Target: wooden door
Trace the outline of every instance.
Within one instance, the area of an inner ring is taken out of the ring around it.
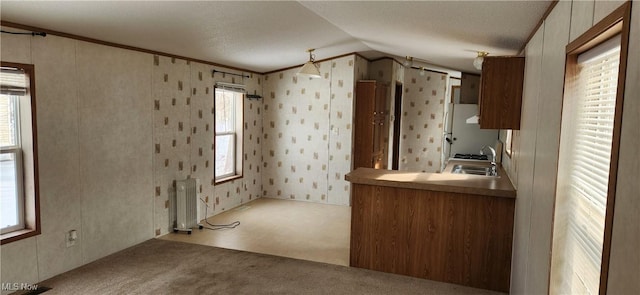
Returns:
[[[400,135],[401,129],[402,107],[402,92],[403,88],[402,84],[397,83],[395,87],[394,115],[393,138],[392,151],[392,170],[399,170],[399,159]]]
[[[354,161],[353,168],[364,167],[373,168],[372,154],[374,147],[373,142],[374,134],[373,115],[375,111],[375,97],[376,81],[358,81],[356,86],[355,105],[354,113],[355,117],[354,124]]]
[[[374,147],[372,156],[373,164],[373,168],[380,169],[386,169],[388,160],[387,151],[389,129],[387,122],[388,111],[387,102],[388,102],[387,87],[381,83],[377,83],[375,91],[375,108],[373,120],[374,137],[373,142]]]
[[[354,163],[353,168],[363,167],[383,169],[387,169],[388,154],[387,149],[389,129],[388,131],[388,102],[387,87],[375,81],[358,81],[356,88],[354,139]]]

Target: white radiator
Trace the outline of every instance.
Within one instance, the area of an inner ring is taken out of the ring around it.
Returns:
[[[175,227],[173,228],[174,232],[181,231],[186,231],[190,234],[192,228],[196,226],[198,222],[197,210],[198,190],[199,183],[198,179],[190,178],[185,180],[177,181],[176,182],[175,214]]]

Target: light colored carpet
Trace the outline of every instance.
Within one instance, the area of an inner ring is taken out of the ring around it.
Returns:
[[[238,251],[180,242],[153,239],[39,283],[39,285],[54,288],[44,294],[301,294],[500,294],[495,292],[367,270],[274,256]]]

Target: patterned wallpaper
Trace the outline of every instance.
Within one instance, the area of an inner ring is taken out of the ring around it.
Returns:
[[[188,177],[200,179],[200,197],[209,204],[208,215],[211,216],[259,197],[261,189],[260,166],[261,159],[260,138],[262,131],[261,109],[263,103],[259,100],[245,100],[244,149],[244,178],[214,186],[213,165],[213,85],[217,82],[244,84],[248,92],[261,94],[261,76],[257,75],[244,79],[240,77],[218,73],[212,77],[212,66],[161,56],[153,56],[153,111],[154,130],[153,134],[155,203],[155,221],[156,235],[162,235],[171,230],[169,223],[169,195],[175,191],[174,182]],[[204,218],[205,205],[199,202],[199,217]]]
[[[344,180],[344,174],[351,171],[353,104],[354,80],[356,75],[366,76],[366,63],[352,55],[318,63],[322,77],[318,79],[301,78],[296,75],[298,69],[292,69],[276,73],[265,75],[263,123],[264,127],[262,148],[263,152],[263,195],[267,197],[298,200],[334,204],[349,205],[349,183]]]
[[[331,61],[331,73],[330,114],[329,153],[328,198],[327,202],[330,204],[345,205],[350,205],[350,183],[344,180],[344,175],[348,173],[352,170],[352,161],[353,147],[352,145],[353,131],[352,127],[354,118],[353,115],[355,83],[355,78],[357,74],[355,69],[357,56],[355,55],[337,59]],[[360,76],[364,73],[361,68]]]
[[[393,65],[393,77],[394,77],[396,81],[404,81],[405,73],[405,69],[403,65],[399,63],[394,60]]]
[[[359,56],[355,56],[355,67],[354,71],[355,77],[355,81],[361,80],[365,80],[370,78],[369,75],[369,69],[370,65],[369,61]],[[354,88],[355,86],[355,82],[354,83]]]
[[[393,73],[392,71],[393,67],[393,59],[384,58],[386,59],[381,59],[370,63],[369,68],[370,74],[369,72],[369,77],[373,80],[380,82],[385,83],[385,85],[390,86],[392,81]]]
[[[403,114],[401,128],[400,153],[401,157],[399,169],[407,171],[437,172],[440,170],[444,106],[446,87],[446,75],[431,72],[427,72],[425,76],[420,76],[418,70],[409,70],[404,73],[405,79],[403,101]]]
[[[387,86],[387,95],[389,104],[385,108],[386,117],[385,118],[389,130],[383,139],[387,147],[388,155],[387,169],[391,169],[393,147],[390,139],[393,135],[393,118],[391,115],[394,109],[395,89],[395,82],[393,68],[394,60],[389,58],[385,58],[370,63],[369,70],[369,76],[371,80],[374,80]],[[401,84],[402,80],[400,80]]]
[[[322,79],[301,78],[296,75],[297,68],[262,76],[256,75],[246,78],[218,73],[212,78],[212,66],[161,56],[153,56],[154,183],[155,189],[155,216],[156,234],[161,235],[171,230],[169,223],[169,194],[174,191],[174,181],[190,177],[200,179],[201,198],[209,204],[209,217],[261,196],[342,205],[349,205],[350,186],[343,176],[352,170],[352,151],[353,95],[356,81],[373,77],[376,66],[358,56],[352,55],[319,63]],[[404,116],[412,124],[404,124],[401,149],[414,160],[401,164],[401,169],[432,171],[439,166],[440,131],[434,130],[441,126],[445,76],[431,73],[423,78],[415,71],[410,71],[405,82]],[[244,175],[242,179],[214,186],[213,168],[213,85],[219,81],[246,85],[248,92],[264,95],[262,100],[245,100]],[[391,62],[382,74],[387,79],[404,79],[404,70],[400,64]],[[204,218],[204,204],[199,204],[199,216]],[[418,133],[417,122],[422,122],[425,130]],[[427,107],[418,111],[419,103]]]

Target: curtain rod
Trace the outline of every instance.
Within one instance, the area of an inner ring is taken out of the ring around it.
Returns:
[[[419,70],[423,70],[426,72],[431,72],[440,74],[449,75],[448,73],[440,71],[428,69],[429,68],[424,67],[424,69],[422,67],[412,66],[409,68]]]
[[[238,76],[245,78],[250,78],[250,76],[248,75],[232,73],[228,72],[220,71],[214,69],[212,72],[213,75],[215,75],[215,73],[219,73],[231,75]]]
[[[44,32],[14,32],[2,30],[0,30],[1,33],[3,33],[17,35],[24,35],[39,36],[46,37],[47,34]]]

